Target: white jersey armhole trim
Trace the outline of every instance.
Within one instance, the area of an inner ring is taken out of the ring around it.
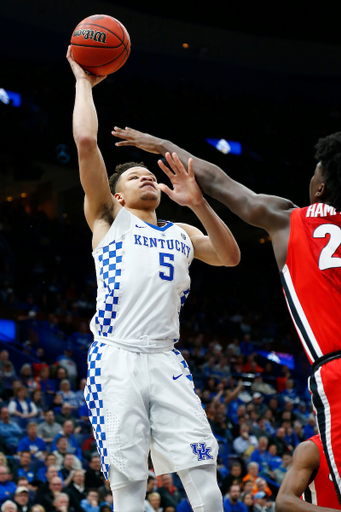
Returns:
[[[96,247],[92,252],[92,255],[95,256],[99,250],[103,247],[107,238],[111,232],[114,228],[115,224],[115,222],[117,223],[119,216],[123,216],[122,211],[124,211],[128,214],[130,213],[123,206],[119,211],[110,227],[108,231],[104,236]],[[130,228],[130,224],[128,228],[125,232],[128,232]],[[130,214],[131,222],[132,220],[132,214]],[[123,236],[126,233],[122,233]]]

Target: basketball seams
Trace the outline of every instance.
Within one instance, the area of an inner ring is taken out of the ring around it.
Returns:
[[[125,46],[124,41],[116,34],[106,27],[104,26],[92,23],[86,23],[82,24],[82,23],[76,26],[75,32],[78,28],[88,26],[92,26],[104,29],[105,30],[114,36]],[[120,27],[121,29],[122,31],[122,27]],[[116,19],[115,21],[117,21]]]
[[[106,46],[104,47],[96,45],[89,45],[83,44],[71,43],[71,46],[74,46],[88,48],[95,48],[101,50],[114,49],[119,48],[123,45],[122,44],[115,46]]]
[[[115,61],[125,52],[127,53],[125,47],[122,52],[113,59],[112,60],[100,65],[94,66],[86,66],[86,68],[92,68],[90,69],[99,68],[105,66],[109,64],[110,64]],[[126,57],[127,60],[128,56],[128,54]]]
[[[118,20],[110,16],[103,15],[103,21],[97,22],[90,17],[83,20],[75,27],[74,34],[78,31],[77,35],[72,35],[71,40],[71,45],[74,49],[74,55],[75,59],[83,68],[91,73],[111,74],[121,68],[127,60],[131,51],[131,43],[129,34],[124,25]],[[76,42],[82,34],[84,34],[83,41]],[[100,39],[94,36],[94,32],[102,35]],[[110,40],[111,35],[116,37],[117,45],[115,40]],[[101,38],[107,43],[98,44]],[[97,63],[105,61],[108,57],[110,60],[102,64]],[[101,49],[109,50],[109,52],[100,52]],[[108,42],[111,46],[105,46]],[[110,28],[104,26],[108,24]],[[93,37],[95,41],[90,41]]]

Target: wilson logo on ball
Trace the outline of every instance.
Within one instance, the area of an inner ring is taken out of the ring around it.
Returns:
[[[82,36],[86,40],[91,39],[97,42],[101,43],[106,44],[106,38],[107,36],[105,32],[96,31],[87,29],[82,29],[84,30],[77,30],[73,33],[73,37]]]

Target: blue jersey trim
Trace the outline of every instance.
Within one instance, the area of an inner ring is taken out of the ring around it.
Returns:
[[[159,220],[159,222],[165,222],[167,223],[163,226],[162,227],[154,225],[144,221],[146,224],[155,229],[159,231],[164,231],[173,226],[173,223],[167,221]]]

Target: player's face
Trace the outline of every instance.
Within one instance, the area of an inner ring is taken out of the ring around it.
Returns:
[[[141,167],[135,167],[129,169],[122,174],[120,178],[115,196],[122,206],[138,209],[154,209],[159,205],[160,201],[161,192],[158,186],[156,178],[148,169]]]
[[[312,204],[320,201],[320,197],[321,197],[324,191],[325,187],[325,179],[322,173],[322,168],[320,163],[318,163],[315,169],[314,175],[311,179],[310,184],[310,192],[309,190],[310,198],[310,203]]]

